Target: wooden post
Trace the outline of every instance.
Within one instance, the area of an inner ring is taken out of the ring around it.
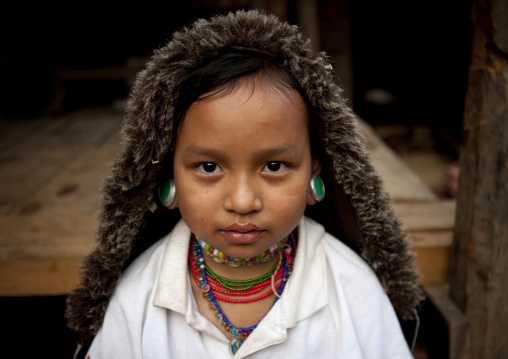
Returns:
[[[475,0],[472,5],[473,31],[473,44],[464,117],[464,135],[461,151],[459,188],[456,221],[452,251],[450,281],[450,296],[464,312],[469,323],[469,331],[465,345],[464,357],[472,359],[493,358],[505,358],[508,352],[508,139],[508,3],[504,0]]]
[[[296,2],[297,10],[296,8],[297,19],[297,23],[301,28],[304,35],[311,39],[311,48],[315,51],[320,51],[320,36],[318,14],[318,7],[317,0],[297,0]]]

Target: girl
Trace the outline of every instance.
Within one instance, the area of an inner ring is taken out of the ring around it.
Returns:
[[[67,315],[70,327],[80,333],[80,356],[90,358],[175,358],[214,357],[256,358],[277,357],[306,358],[411,358],[395,313],[404,319],[413,318],[422,297],[408,244],[390,207],[390,202],[371,164],[364,140],[356,127],[354,115],[345,104],[339,88],[334,84],[325,55],[313,53],[297,28],[257,11],[239,12],[196,22],[191,28],[175,34],[173,40],[157,52],[134,85],[124,123],[125,150],[113,167],[113,175],[107,180],[100,223],[98,248],[85,261],[83,285],[69,297]]]

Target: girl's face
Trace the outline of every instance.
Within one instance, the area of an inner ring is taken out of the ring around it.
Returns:
[[[194,234],[227,255],[239,258],[248,258],[259,254],[287,235],[296,227],[304,212],[307,203],[314,203],[308,192],[309,182],[313,171],[318,173],[319,163],[311,155],[304,103],[295,90],[288,95],[258,81],[255,86],[243,84],[228,94],[220,94],[211,98],[193,103],[187,111],[179,130],[174,155],[174,176],[177,192],[177,204],[184,220]]]

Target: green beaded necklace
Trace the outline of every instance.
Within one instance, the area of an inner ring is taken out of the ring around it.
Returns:
[[[256,285],[264,282],[270,279],[276,270],[278,266],[277,262],[273,266],[268,272],[258,277],[248,279],[244,280],[236,280],[223,277],[213,272],[205,263],[205,271],[207,276],[214,279],[226,288],[232,291],[238,292],[245,291],[250,289]],[[284,257],[282,264],[283,267],[286,261]]]

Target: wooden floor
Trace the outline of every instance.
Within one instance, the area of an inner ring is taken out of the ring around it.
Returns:
[[[98,109],[81,111],[58,118],[0,123],[0,296],[59,295],[68,293],[78,282],[77,268],[83,257],[93,249],[96,224],[99,206],[99,189],[103,178],[108,172],[107,164],[114,159],[121,149],[119,132],[122,113],[109,109]]]
[[[121,149],[119,133],[122,115],[119,111],[107,108],[83,110],[57,118],[40,119],[0,123],[0,296],[65,295],[79,283],[78,266],[82,260],[94,247],[96,220],[99,210],[99,190],[103,179],[109,172],[107,164],[114,160]],[[409,234],[414,238],[414,248],[417,253],[416,259],[422,273],[422,284],[438,284],[447,282],[448,252],[452,239],[455,205],[453,200],[438,200],[430,189],[380,138],[369,126],[362,122],[361,127],[366,137],[376,168],[385,179],[387,188],[394,200],[396,213],[401,217]]]

